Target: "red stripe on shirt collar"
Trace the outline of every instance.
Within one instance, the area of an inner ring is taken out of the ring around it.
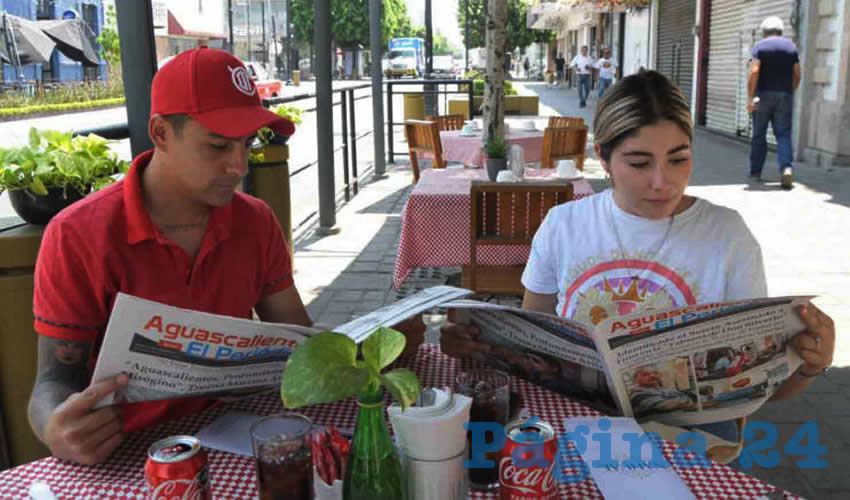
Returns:
[[[159,232],[152,221],[145,207],[141,176],[153,156],[153,150],[149,150],[137,156],[133,161],[124,181],[123,191],[127,229],[127,244],[133,244],[150,239],[156,239]],[[232,202],[225,206],[214,208],[210,215],[210,223],[209,227],[215,237],[215,241],[224,241],[231,235],[232,219]]]

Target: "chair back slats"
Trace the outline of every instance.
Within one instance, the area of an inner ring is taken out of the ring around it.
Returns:
[[[548,123],[548,127],[552,128],[577,127],[581,127],[586,126],[583,117],[565,116],[550,116]]]
[[[519,276],[522,266],[478,266],[478,246],[483,245],[530,245],[536,232],[547,212],[554,206],[573,200],[573,187],[571,183],[542,183],[538,182],[504,183],[473,181],[470,190],[470,262],[464,268],[464,286],[475,291],[494,293],[523,293]]]
[[[410,162],[414,175],[414,183],[418,182],[419,176],[418,153],[429,153],[433,156],[432,163],[432,168],[445,168],[446,164],[443,155],[441,142],[439,134],[439,130],[436,123],[431,121],[411,120],[407,120],[404,124],[405,138],[407,142]]]
[[[587,144],[588,129],[583,126],[579,127],[571,126],[562,128],[546,127],[544,134],[543,152],[541,163],[541,167],[546,168],[554,168],[556,161],[562,159],[572,159],[576,160],[576,166],[578,170],[583,170],[583,165]]]
[[[465,116],[461,114],[455,114],[451,115],[427,116],[426,120],[436,122],[439,131],[460,130],[462,129],[465,121]]]

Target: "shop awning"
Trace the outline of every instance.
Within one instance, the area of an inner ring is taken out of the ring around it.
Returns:
[[[33,63],[47,63],[55,47],[56,43],[40,30],[36,23],[20,17],[9,15],[4,12],[0,21],[3,31],[3,36],[0,43],[3,47],[2,52],[3,60],[15,65],[14,51],[16,50],[21,65]]]
[[[226,38],[224,34],[216,33],[185,29],[174,14],[169,9],[168,14],[168,20],[167,24],[169,36],[177,36],[186,38],[205,39],[209,40]]]
[[[56,43],[56,48],[66,56],[71,59],[82,63],[86,66],[98,66],[99,58],[90,36],[90,28],[80,18],[67,20],[51,20],[37,21],[36,23],[41,30]]]

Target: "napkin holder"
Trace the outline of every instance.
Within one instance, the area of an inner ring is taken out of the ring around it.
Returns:
[[[389,406],[388,411],[396,438],[409,500],[459,500],[467,498],[466,472],[462,464],[465,458],[466,434],[463,424],[468,422],[472,398],[441,389],[425,388],[415,404],[404,412],[396,405]]]

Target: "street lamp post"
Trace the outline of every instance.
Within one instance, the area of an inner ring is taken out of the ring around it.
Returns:
[[[464,10],[465,14],[464,19],[464,28],[465,32],[464,36],[465,56],[465,72],[469,72],[469,0],[464,0]]]

